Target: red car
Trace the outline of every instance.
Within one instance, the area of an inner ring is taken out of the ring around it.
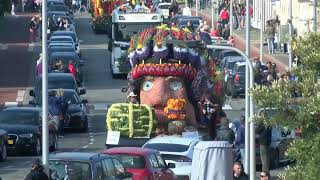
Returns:
[[[168,166],[158,151],[150,149],[137,147],[116,147],[118,148],[113,148],[105,150],[101,153],[113,155],[119,158],[123,164],[127,171],[133,174],[133,180],[172,180],[176,179],[175,173],[168,168],[174,168],[174,164],[169,163]]]

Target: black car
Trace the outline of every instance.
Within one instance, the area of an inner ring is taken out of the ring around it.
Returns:
[[[58,61],[62,61],[63,64],[65,69],[65,72],[67,72],[68,65],[69,61],[73,61],[71,62],[73,63],[77,73],[76,72],[75,78],[79,86],[81,84],[83,79],[83,75],[81,67],[82,66],[84,65],[84,61],[80,60],[79,55],[78,57],[77,53],[69,52],[56,52],[51,54],[48,60],[49,72],[51,72],[54,70],[53,67]]]
[[[8,134],[8,152],[27,151],[31,151],[35,155],[40,155],[41,151],[42,122],[42,112],[40,108],[34,107],[14,107],[8,108],[3,110],[0,114],[0,128],[5,130]],[[49,117],[49,146],[52,151],[56,150],[58,146],[58,142],[57,127]]]
[[[82,95],[86,93],[86,90],[83,88],[79,88],[77,83],[73,75],[69,73],[48,73],[47,77],[48,81],[48,90],[53,89],[73,89],[80,95]],[[29,93],[30,96],[34,97],[34,99],[28,103],[33,105],[38,103],[40,100],[42,89],[42,76],[41,76],[36,80],[35,84],[35,88],[30,90]]]
[[[200,20],[203,18],[198,17],[194,16],[196,17],[191,17],[191,16],[189,17],[183,17],[178,19],[177,21],[177,25],[179,28],[183,28],[187,26],[188,21],[191,21],[192,25],[193,25],[194,29],[198,28],[200,24]]]
[[[233,96],[231,97],[236,97],[239,95],[244,95],[245,93],[245,76],[246,62],[236,62],[232,70],[230,72],[227,79],[226,88],[227,94]]]
[[[3,161],[5,161],[7,157],[7,149],[8,143],[7,145],[8,141],[8,136],[7,132],[1,129],[0,130],[0,162]]]
[[[59,52],[66,52],[77,53],[74,47],[57,46],[56,46],[52,47],[48,49],[48,53],[49,57],[52,53]]]
[[[224,57],[233,56],[237,56],[242,57],[240,54],[232,50],[224,50],[220,52],[217,59],[219,64],[223,59]]]
[[[64,152],[62,153],[51,154],[49,157],[49,170],[51,179],[56,180],[66,179],[87,180],[106,180],[110,179],[115,180],[132,179],[132,174],[126,171],[122,164],[116,157],[103,154],[92,153],[74,152]]]
[[[56,31],[52,33],[52,36],[68,36],[72,37],[74,44],[75,42],[76,47],[78,47],[80,43],[80,42],[75,32],[71,31]]]

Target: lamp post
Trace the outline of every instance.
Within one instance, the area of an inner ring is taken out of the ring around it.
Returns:
[[[198,16],[198,4],[199,0],[196,0],[196,16]]]
[[[291,46],[292,40],[292,32],[293,28],[292,23],[292,0],[289,0],[289,17],[288,21],[289,29],[289,41],[287,47],[288,47],[289,57],[289,67],[291,70],[292,66],[292,50]]]
[[[260,61],[264,60],[263,59],[263,49],[264,37],[263,39],[264,34],[264,30],[265,14],[265,9],[264,11],[265,5],[265,1],[263,0],[261,0],[260,9],[261,7],[261,24],[260,39]]]
[[[42,110],[42,162],[46,170],[48,168],[49,154],[49,139],[48,118],[48,82],[47,77],[48,71],[47,58],[48,60],[47,49],[47,25],[48,27],[47,20],[47,0],[42,0],[42,59]]]
[[[317,30],[317,3],[318,5],[317,0],[313,0],[313,31],[316,32]]]
[[[229,17],[230,29],[230,36],[234,35],[233,34],[233,0],[230,0],[230,13]]]

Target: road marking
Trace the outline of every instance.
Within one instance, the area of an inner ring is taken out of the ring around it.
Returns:
[[[91,135],[90,138],[93,138],[95,136]]]
[[[91,142],[95,140],[94,139],[90,139]]]
[[[8,107],[17,107],[18,106],[18,102],[5,102],[5,105],[3,106]]]
[[[88,143],[91,145],[94,143],[92,142]]]
[[[16,101],[18,102],[22,102],[24,99],[25,94],[25,90],[18,90]]]
[[[108,106],[107,104],[103,103],[97,103],[95,104],[94,105],[94,110],[106,110]]]
[[[229,104],[225,104],[222,108],[224,110],[232,110],[232,108]]]
[[[88,148],[88,145],[84,146],[80,148]]]
[[[28,46],[28,51],[31,52],[34,50],[35,44],[33,43],[29,43]]]

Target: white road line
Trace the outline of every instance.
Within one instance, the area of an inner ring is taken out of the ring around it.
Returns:
[[[28,46],[28,51],[31,52],[34,50],[35,44],[33,43],[29,43]]]
[[[7,50],[8,48],[8,44],[4,44],[0,43],[0,47],[2,47],[0,49],[3,50]]]
[[[17,94],[17,96],[16,101],[21,102],[24,100],[25,92],[25,90],[19,90]]]
[[[93,138],[95,136],[91,135],[90,138]]]
[[[94,105],[94,110],[106,110],[108,106],[107,104],[103,103],[97,103],[95,104]]]
[[[232,110],[232,107],[230,105],[226,104],[221,108],[224,110]]]
[[[5,102],[5,105],[3,106],[8,107],[17,107],[18,106],[18,102]]]
[[[88,145],[84,146],[80,148],[88,148]]]
[[[91,145],[94,143],[92,142],[88,143]]]
[[[94,139],[90,139],[91,142],[95,140]]]

